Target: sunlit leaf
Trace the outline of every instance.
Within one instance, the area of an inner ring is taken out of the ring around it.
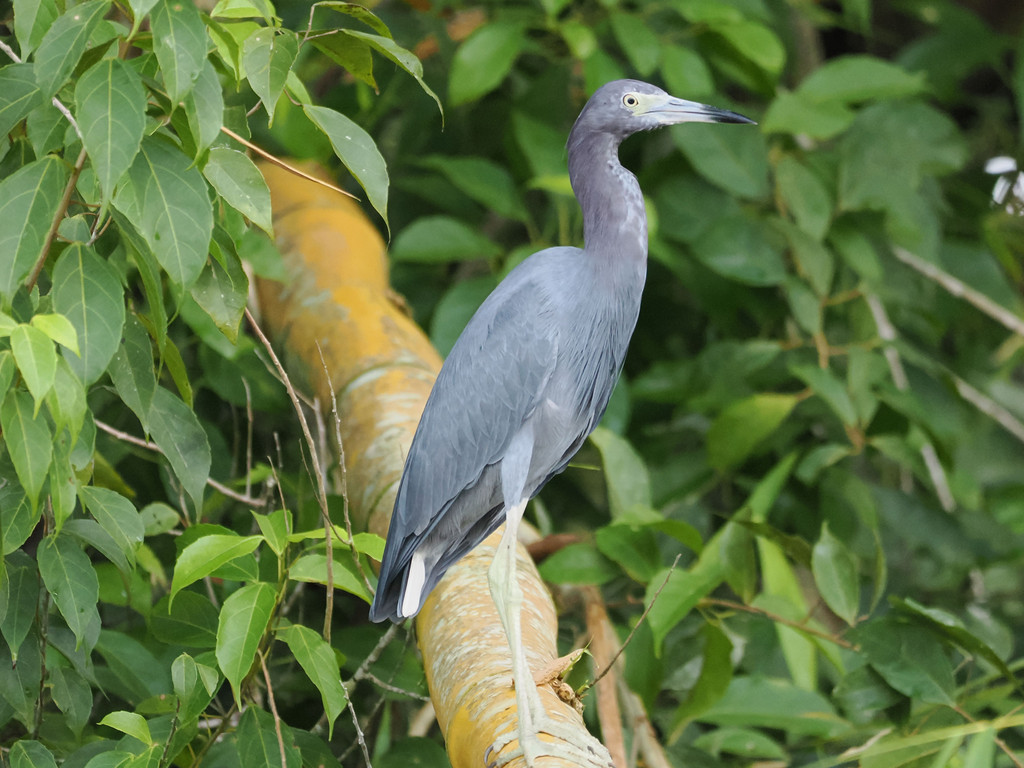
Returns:
[[[264,230],[272,237],[273,233],[270,204],[270,193],[265,180],[255,165],[244,153],[224,147],[216,147],[210,150],[207,162],[203,169],[203,174],[213,187],[229,204]]]
[[[217,635],[216,657],[221,670],[232,686],[236,701],[240,701],[240,685],[252,666],[262,637],[269,624],[276,601],[274,586],[264,582],[258,582],[243,587],[234,592],[225,600],[220,613]]]
[[[243,64],[251,87],[260,98],[268,114],[268,121],[272,124],[278,101],[284,89],[288,73],[297,55],[298,43],[295,34],[287,31],[277,34],[271,28],[260,28],[245,41],[243,48]]]
[[[51,462],[52,452],[52,435],[44,414],[35,412],[31,396],[23,390],[9,389],[0,407],[0,425],[7,450],[17,472],[18,477],[34,511]]]
[[[318,634],[305,626],[294,624],[280,631],[278,635],[288,646],[296,660],[321,694],[325,714],[328,719],[329,737],[333,730],[333,724],[345,707],[346,694],[341,682],[338,659],[332,647]]]
[[[452,61],[449,76],[449,101],[456,106],[479,99],[497,87],[509,73],[525,42],[524,29],[520,24],[501,21],[482,25],[459,46]]]
[[[57,365],[57,355],[53,341],[42,331],[31,325],[21,324],[12,331],[10,338],[11,351],[18,365],[19,371],[35,402],[34,414],[38,414],[39,408],[44,398],[50,391],[54,383]]]
[[[193,3],[180,0],[159,0],[153,5],[150,17],[153,33],[154,48],[168,96],[173,104],[177,104],[192,88],[206,58],[207,34],[198,10]]]
[[[65,83],[85,50],[91,33],[111,6],[109,0],[90,0],[69,9],[53,22],[40,42],[34,58],[36,80],[44,97],[48,99]]]
[[[707,445],[709,462],[718,469],[725,470],[741,464],[758,446],[761,442],[774,432],[790,413],[798,401],[794,395],[764,393],[734,402],[717,417],[707,433]]]
[[[153,742],[148,723],[142,716],[133,712],[121,711],[109,712],[98,724],[105,725],[130,736],[148,745]]]
[[[245,536],[212,534],[202,537],[188,545],[179,555],[176,563],[170,595],[172,600],[179,591],[190,584],[208,575],[222,565],[255,550],[263,540],[263,536]]]

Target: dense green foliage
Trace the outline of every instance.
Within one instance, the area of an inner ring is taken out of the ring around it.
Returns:
[[[365,623],[367,590],[352,553],[379,553],[379,539],[362,536],[335,552],[333,622],[323,625],[326,566],[321,508],[341,522],[342,500],[325,496],[295,447],[305,446],[288,398],[241,323],[249,284],[239,254],[265,277],[276,274],[267,188],[241,143],[335,163],[393,239],[394,280],[442,352],[502,273],[538,247],[580,242],[581,224],[565,173],[564,136],[589,91],[613,77],[639,76],[684,97],[736,109],[760,121],[761,130],[687,125],[629,140],[621,153],[648,195],[652,239],[648,289],[624,378],[601,429],[573,467],[549,486],[531,513],[542,531],[579,531],[580,539],[541,564],[554,585],[598,584],[623,638],[651,606],[626,653],[625,671],[674,765],[810,764],[1020,766],[1024,555],[1024,384],[1021,380],[1023,205],[1012,193],[993,205],[989,158],[1023,154],[1024,36],[1017,4],[908,0],[896,4],[686,0],[631,4],[558,0],[376,7],[227,0],[199,9],[187,2],[16,0],[0,7],[0,540],[0,756],[13,766],[361,764],[446,763],[439,747],[401,739],[417,706],[426,689],[413,646],[398,638],[365,665],[385,629]],[[564,644],[574,644],[583,621],[566,599]]]

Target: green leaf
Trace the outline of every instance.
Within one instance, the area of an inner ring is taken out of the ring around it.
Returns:
[[[266,0],[223,0],[219,0],[209,15],[215,18],[229,18],[233,19],[246,18],[263,18],[269,26],[274,22],[276,16],[273,6]]]
[[[89,559],[78,543],[66,534],[51,534],[44,539],[38,550],[37,557],[40,574],[50,596],[77,640],[76,648],[84,648],[88,653],[96,644],[100,630],[100,618],[97,608],[99,593],[98,579]]]
[[[130,184],[123,185],[118,191],[114,203],[136,226],[161,265],[177,285],[186,288],[194,282],[206,262],[213,226],[213,214],[207,186],[199,170],[191,165],[191,160],[169,141],[161,137],[149,136],[143,139],[140,151],[129,171]]]
[[[857,412],[846,386],[830,369],[825,369],[812,365],[791,366],[791,372],[807,384],[835,413],[845,425],[854,426],[858,424]]]
[[[43,95],[36,83],[33,64],[21,63],[6,66],[0,69],[0,136],[5,136],[24,118],[44,101]]]
[[[209,261],[191,291],[192,297],[214,323],[218,330],[232,343],[221,354],[232,359],[239,350],[233,346],[237,341],[240,324],[248,300],[249,284],[247,275],[239,257],[233,250],[223,250],[216,240],[212,245],[211,252],[214,258]],[[223,337],[215,340],[206,335],[203,340],[212,346],[219,343]],[[195,322],[188,320],[196,328]]]
[[[27,392],[9,388],[0,408],[0,424],[8,453],[34,512],[39,499],[39,494],[50,466],[52,454],[52,434],[44,415],[35,412],[31,398]]]
[[[416,55],[399,45],[389,36],[367,33],[356,30],[345,29],[341,31],[346,35],[364,41],[414,78],[424,92],[432,98],[437,105],[443,117],[443,109],[440,99],[429,87],[423,78],[423,69],[422,64]]]
[[[178,557],[175,566],[170,595],[172,602],[180,590],[192,583],[210,574],[220,566],[254,551],[264,539],[258,535],[242,537],[235,535],[212,534],[200,538],[188,545]]]
[[[220,80],[216,70],[209,59],[204,59],[203,65],[192,90],[184,97],[184,110],[195,145],[197,158],[220,137],[224,119],[224,101]]]
[[[721,574],[715,568],[695,568],[691,571],[663,569],[649,581],[645,596],[645,606],[649,607],[648,619],[656,648],[660,649],[668,633],[705,597],[721,582]]]
[[[123,401],[137,416],[145,431],[149,433],[149,413],[157,385],[153,365],[153,349],[149,335],[132,313],[127,318],[123,331],[122,339],[108,367],[108,371],[115,388]]]
[[[452,59],[449,76],[449,102],[456,106],[476,100],[493,90],[505,79],[525,44],[524,28],[521,24],[504,21],[494,21],[478,28],[460,45]]]
[[[12,332],[10,338],[11,351],[24,381],[35,401],[34,416],[38,414],[39,408],[44,398],[51,390],[56,375],[57,357],[54,342],[43,332],[37,328],[26,324],[20,324]]]
[[[220,685],[220,676],[217,670],[207,665],[198,663],[186,653],[182,653],[173,661],[171,669],[173,686],[180,703],[178,715],[184,723],[196,718],[204,712]]]
[[[817,103],[800,94],[780,90],[769,106],[761,123],[761,130],[765,133],[787,133],[795,136],[806,135],[812,138],[825,140],[840,134],[852,124],[856,113],[845,105],[838,102]]]
[[[708,431],[706,440],[709,462],[715,468],[723,471],[738,466],[753,453],[760,443],[775,431],[791,412],[798,400],[795,395],[768,393],[754,395],[732,403],[718,415]]]
[[[328,718],[329,738],[331,737],[335,720],[345,708],[346,694],[340,678],[338,660],[332,647],[319,634],[304,626],[294,624],[283,629],[278,633],[278,637],[285,642],[306,674],[320,692],[325,712]]]
[[[113,490],[92,486],[82,486],[79,490],[79,495],[87,511],[112,538],[133,568],[135,563],[135,551],[144,539],[145,531],[142,519],[132,502]]]
[[[644,19],[632,12],[615,12],[610,17],[611,27],[617,43],[635,70],[643,77],[648,77],[658,65],[661,55],[659,38],[648,26]]]
[[[36,81],[45,98],[49,99],[64,85],[85,50],[91,34],[110,7],[110,0],[90,0],[79,5],[75,5],[54,21],[43,37],[36,51],[34,60]]]
[[[272,125],[277,103],[284,89],[287,77],[298,52],[298,44],[295,34],[289,31],[282,31],[278,34],[271,28],[260,28],[246,39],[243,48],[243,63],[250,86],[260,99],[268,114],[268,122]]]
[[[154,50],[168,95],[173,105],[177,105],[192,89],[206,59],[208,39],[205,27],[194,3],[177,0],[158,0],[152,8],[150,19],[153,35]]]
[[[212,459],[209,441],[195,413],[179,398],[163,387],[156,388],[149,414],[149,420],[152,437],[170,463],[179,481],[197,506],[201,507],[204,489],[209,476]]]
[[[123,290],[118,274],[108,261],[98,256],[93,248],[77,243],[63,251],[54,268],[52,293],[54,309],[68,318],[76,330],[81,356],[63,355],[71,369],[88,385],[97,380],[105,371],[118,347],[125,318]]]
[[[715,625],[709,623],[704,626],[701,633],[705,641],[700,676],[686,698],[673,714],[672,731],[677,734],[688,722],[699,716],[723,697],[733,677],[733,668],[731,657],[733,646],[727,635]]]
[[[19,285],[40,257],[52,222],[58,210],[67,178],[67,172],[62,162],[56,156],[48,156],[22,167],[0,182],[0,296],[8,303]]]
[[[65,316],[55,313],[42,313],[34,315],[31,320],[31,325],[37,328],[48,336],[51,340],[62,345],[77,355],[80,355],[77,333],[73,325]]]
[[[817,102],[835,101],[845,103],[853,103],[876,99],[896,99],[916,95],[927,91],[925,72],[910,73],[893,63],[868,55],[848,55],[829,59],[816,69],[801,82],[798,91],[801,96]]]
[[[607,487],[610,509],[613,520],[620,518],[633,507],[651,507],[650,479],[644,461],[627,440],[605,428],[598,426],[589,437],[601,453]]]
[[[676,45],[667,45],[662,48],[661,57],[661,74],[670,93],[684,95],[691,99],[703,98],[711,95],[714,91],[714,80],[710,69],[704,58],[697,52],[689,48]]]
[[[769,240],[768,233],[762,222],[752,220],[741,214],[717,219],[693,244],[694,254],[705,266],[728,279],[754,286],[778,285],[785,279],[786,269],[779,249]]]
[[[828,230],[834,207],[834,196],[817,175],[792,155],[788,153],[777,165],[775,171],[779,194],[799,227],[817,240],[821,240]]]
[[[906,695],[924,702],[952,706],[954,702],[955,681],[952,666],[941,644],[933,633],[921,627],[889,616],[860,624],[847,635],[851,641],[857,644],[874,669],[895,689]]]
[[[153,744],[154,742],[150,732],[149,725],[145,718],[135,712],[119,711],[107,713],[103,719],[99,721],[99,725],[104,725],[126,734],[147,745]]]
[[[812,551],[812,572],[818,589],[829,608],[850,625],[856,624],[858,614],[860,590],[856,558],[846,545],[832,534],[826,522],[822,527],[822,532]]]
[[[332,565],[333,587],[360,597],[368,602],[372,599],[350,555],[336,550]],[[290,579],[297,581],[310,582],[328,585],[326,554],[312,553],[301,556],[290,566],[288,574]]]
[[[261,532],[274,554],[280,557],[284,552],[288,544],[288,534],[292,525],[290,512],[284,508],[264,515],[254,512],[252,514]]]
[[[23,550],[14,550],[6,556],[4,563],[6,574],[0,586],[0,631],[10,650],[13,662],[17,662],[19,650],[35,620],[40,595],[38,574],[35,562]]]
[[[701,715],[702,721],[721,725],[778,729],[793,737],[802,735],[822,737],[843,733],[849,727],[835,712],[829,701],[817,692],[804,690],[787,681],[758,676],[735,676],[722,698]]]
[[[712,29],[724,38],[738,53],[752,62],[771,76],[777,76],[785,65],[786,51],[779,37],[768,27],[758,22],[750,20],[743,20],[739,22],[712,24]]]
[[[259,582],[240,588],[226,599],[221,609],[217,633],[216,657],[221,670],[232,686],[236,702],[240,704],[240,686],[253,664],[259,644],[269,624],[276,602],[275,590],[270,584]]]
[[[51,752],[40,742],[23,738],[15,741],[10,750],[8,757],[10,768],[57,768],[56,762]]]
[[[203,169],[203,174],[213,187],[225,200],[231,206],[273,237],[270,194],[266,182],[257,167],[244,153],[224,147],[216,147],[210,150],[207,162]]]
[[[115,187],[130,167],[140,147],[145,127],[146,94],[141,79],[135,70],[119,59],[102,59],[82,75],[75,88],[75,98],[78,106],[77,117],[83,137],[83,142],[100,184],[106,201],[113,196]]]
[[[388,176],[385,162],[369,134],[346,116],[329,108],[304,104],[303,110],[313,123],[327,135],[337,156],[366,192],[370,202],[387,225]]]
[[[218,619],[218,611],[206,596],[192,591],[184,591],[173,597],[173,602],[170,596],[162,598],[155,606],[150,616],[150,629],[156,638],[168,644],[209,649],[215,648]]]
[[[617,564],[633,579],[645,585],[660,571],[661,560],[656,538],[652,530],[644,526],[625,524],[614,524],[600,527],[595,534],[595,541],[601,554]]]
[[[393,260],[424,263],[444,263],[455,261],[492,258],[501,251],[495,243],[458,219],[440,215],[421,217],[407,226],[396,236],[389,255]]]
[[[473,157],[454,157],[435,155],[420,160],[421,165],[441,173],[459,190],[489,210],[506,217],[520,221],[526,221],[528,215],[524,204],[511,175],[501,166],[485,158]]]
[[[676,144],[698,172],[710,182],[741,198],[751,200],[763,199],[769,193],[767,151],[766,141],[759,130],[743,130],[743,126],[728,126],[708,124],[690,124],[670,128]]]
[[[589,543],[573,543],[559,550],[544,560],[538,568],[543,580],[553,583],[564,584],[600,585],[620,575],[619,571],[608,559],[604,557],[594,545]]]
[[[237,760],[241,766],[261,766],[261,768],[300,768],[303,762],[302,757],[295,745],[295,738],[293,730],[277,721],[270,714],[255,706],[251,706],[246,708],[239,721],[237,734],[238,754]],[[282,743],[284,752],[282,762]]]
[[[26,60],[40,43],[48,29],[52,26],[58,17],[58,8],[55,0],[13,0],[14,15],[13,20],[14,31],[20,48],[22,59]],[[0,128],[0,135],[6,134],[7,130]],[[0,85],[0,93],[4,93],[4,88]]]
[[[347,30],[339,29],[313,31],[308,41],[353,76],[373,88],[378,88],[373,75],[373,66],[372,47],[365,40],[346,34]]]

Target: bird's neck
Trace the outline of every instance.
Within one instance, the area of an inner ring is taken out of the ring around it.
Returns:
[[[570,180],[583,213],[585,250],[596,258],[618,262],[624,265],[646,262],[648,242],[646,216],[642,192],[634,175],[620,164],[618,157],[618,140],[606,134],[587,134],[581,138],[570,134],[568,150]]]

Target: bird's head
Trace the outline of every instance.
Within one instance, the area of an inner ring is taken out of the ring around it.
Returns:
[[[604,85],[596,91],[587,103],[577,120],[574,131],[612,134],[620,140],[639,131],[685,122],[743,123],[751,124],[755,122],[735,112],[674,97],[657,87],[638,80],[615,80]]]

